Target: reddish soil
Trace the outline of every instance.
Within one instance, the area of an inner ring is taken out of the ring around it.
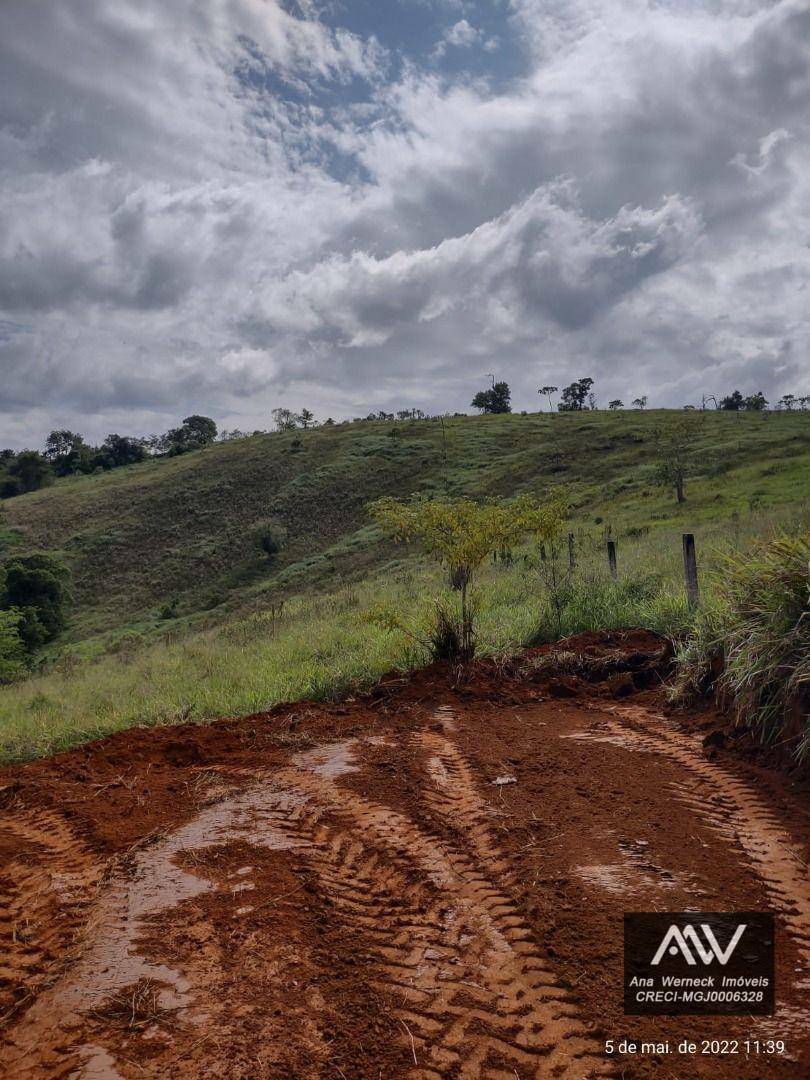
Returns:
[[[679,715],[665,708],[660,685],[667,649],[649,634],[584,636],[508,663],[482,662],[463,673],[439,666],[405,677],[390,675],[372,694],[336,705],[301,703],[218,724],[131,730],[65,754],[0,772],[0,1077],[26,1078],[407,1078],[764,1077],[807,1076],[810,939],[806,786],[798,776],[770,770],[729,750],[722,722],[709,710]],[[625,911],[773,911],[777,917],[777,1011],[773,1017],[632,1017],[622,1012],[622,918]],[[785,1039],[785,1055],[652,1055],[607,1059],[604,1040]]]

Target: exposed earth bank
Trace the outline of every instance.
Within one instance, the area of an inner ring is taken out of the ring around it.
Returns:
[[[740,754],[712,710],[678,714],[667,708],[660,685],[667,647],[648,633],[631,632],[584,636],[509,662],[482,661],[465,673],[438,666],[407,676],[388,676],[371,694],[334,705],[301,703],[218,724],[131,730],[55,757],[0,772],[0,1076],[18,1078],[407,1078],[663,1077],[798,1077],[807,1075],[810,944],[806,782]],[[629,1017],[622,1012],[622,924],[625,911],[773,911],[777,917],[777,1013],[772,1017]],[[784,1039],[787,1055],[605,1057],[605,1039]]]

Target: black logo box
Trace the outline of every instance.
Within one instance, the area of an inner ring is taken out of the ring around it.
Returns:
[[[673,913],[627,913],[624,917],[624,1012],[628,1015],[772,1015],[774,1008],[774,914],[758,912],[726,913],[677,912]],[[676,980],[690,980],[690,984],[677,985]]]

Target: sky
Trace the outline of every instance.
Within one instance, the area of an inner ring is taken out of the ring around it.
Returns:
[[[464,411],[491,375],[510,382],[515,409],[539,409],[538,387],[592,377],[599,404],[647,395],[650,407],[700,404],[702,394],[810,392],[810,8],[808,0],[249,0],[0,0],[0,446],[40,446],[50,429],[68,427],[90,438],[164,431],[192,412],[210,415],[225,428],[269,429],[273,407],[308,408],[322,421],[415,407],[429,412]]]

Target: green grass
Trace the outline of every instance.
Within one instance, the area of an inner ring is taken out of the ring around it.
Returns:
[[[393,560],[374,577],[318,596],[302,596],[287,603],[280,619],[261,609],[190,634],[165,623],[161,641],[146,645],[138,639],[124,639],[113,652],[94,660],[80,660],[78,651],[68,651],[51,671],[0,690],[0,758],[21,760],[67,748],[85,740],[137,724],[161,724],[253,713],[285,700],[332,698],[371,685],[386,669],[419,665],[429,657],[408,635],[384,630],[368,616],[382,604],[399,613],[418,635],[423,632],[433,598],[445,588],[444,575],[438,567]],[[692,624],[683,589],[679,529],[660,529],[648,535],[618,540],[619,582],[610,581],[603,546],[597,535],[581,532],[577,544],[578,564],[563,621],[564,634],[605,627],[644,626],[665,634],[682,635]],[[537,553],[527,548],[516,552],[512,565],[489,565],[482,573],[476,586],[480,652],[494,654],[513,652],[529,641],[553,640],[556,631],[548,597],[536,565]],[[733,525],[712,522],[695,527],[702,576],[719,567],[724,552],[743,548],[755,537],[801,524],[783,512],[747,514]]]
[[[800,505],[808,496],[810,469],[810,413],[770,416],[710,412],[693,415],[695,476],[687,484],[688,502],[679,508],[670,493],[653,484],[655,433],[683,416],[681,412],[647,412],[507,415],[446,419],[443,428],[437,421],[367,422],[301,432],[254,436],[176,458],[156,460],[97,476],[64,479],[45,490],[5,501],[0,526],[0,553],[41,548],[58,553],[72,569],[77,603],[63,644],[80,645],[86,655],[102,651],[123,634],[159,638],[167,627],[159,612],[177,597],[177,630],[204,629],[281,598],[329,591],[372,574],[403,553],[381,542],[363,507],[381,495],[405,496],[417,491],[474,496],[507,496],[525,491],[541,496],[551,484],[565,483],[574,501],[573,529],[598,533],[600,517],[618,536],[634,527],[690,529],[748,514],[752,506],[766,510]],[[251,536],[258,521],[278,519],[288,531],[288,545],[271,566],[255,548]]]

